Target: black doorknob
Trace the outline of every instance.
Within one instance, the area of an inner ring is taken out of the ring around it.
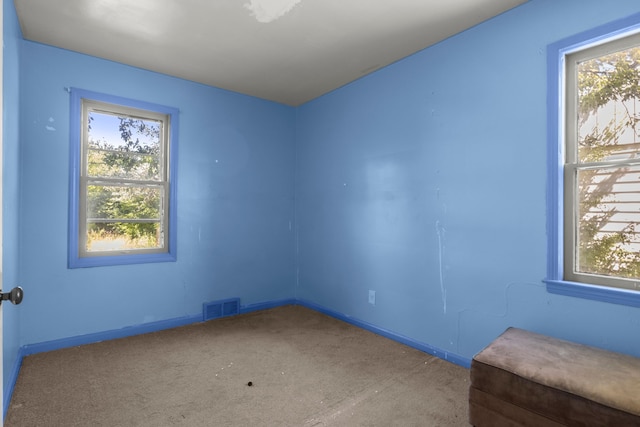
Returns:
[[[13,288],[10,292],[4,293],[0,292],[0,303],[7,300],[16,305],[21,304],[24,294],[24,292],[22,288],[18,286]]]

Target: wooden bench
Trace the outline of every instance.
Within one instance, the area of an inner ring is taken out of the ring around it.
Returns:
[[[477,427],[528,426],[534,427],[581,426],[640,426],[640,359],[634,357],[561,340],[515,328],[510,328],[473,358],[471,366],[471,381],[469,393],[469,422]],[[639,340],[640,331],[630,331],[629,339]]]

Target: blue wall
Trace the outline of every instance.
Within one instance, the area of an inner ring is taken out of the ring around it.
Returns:
[[[65,338],[176,318],[202,315],[202,302],[238,296],[247,304],[291,297],[294,284],[293,219],[295,110],[289,107],[23,40],[21,47],[20,118],[21,145],[20,270],[26,297],[20,309],[22,325],[20,338],[23,345]],[[178,181],[178,262],[67,270],[67,237],[69,158],[69,86],[175,107],[180,110]]]
[[[468,359],[509,326],[516,326],[640,356],[639,309],[548,294],[542,281],[546,274],[547,251],[546,228],[547,141],[546,137],[547,45],[565,37],[640,11],[638,1],[535,0],[302,106],[298,111],[296,193],[298,260],[297,297]],[[368,304],[368,290],[376,291],[376,305]]]
[[[5,0],[3,4],[3,101],[3,170],[3,196],[2,200],[3,208],[3,287],[8,290],[20,283],[18,259],[19,249],[18,243],[19,225],[19,134],[19,89],[20,85],[19,72],[19,45],[22,37],[15,11],[13,7],[13,2]],[[10,304],[5,303],[2,308],[3,322],[3,370],[4,376],[3,385],[5,392],[5,401],[11,397],[7,391],[7,385],[12,385],[16,374],[15,367],[20,346],[19,329],[19,311]]]

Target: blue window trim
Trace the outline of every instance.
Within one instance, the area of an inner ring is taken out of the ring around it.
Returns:
[[[548,121],[547,138],[548,147],[547,220],[548,252],[546,286],[548,292],[556,294],[600,301],[636,307],[640,307],[640,292],[563,280],[563,234],[563,205],[564,201],[563,186],[564,149],[559,117],[562,113],[561,93],[564,68],[564,58],[568,54],[620,35],[640,30],[640,13],[638,13],[569,37],[549,45],[547,49],[547,76],[548,82],[547,105]]]
[[[68,268],[76,268],[121,265],[177,261],[177,173],[178,155],[179,113],[178,109],[151,103],[71,87],[70,118],[70,163],[68,245]],[[88,257],[78,257],[79,188],[80,148],[81,130],[80,121],[81,117],[82,99],[86,99],[162,113],[170,116],[169,167],[169,196],[170,200],[168,226],[169,235],[167,252],[155,254],[134,254]]]

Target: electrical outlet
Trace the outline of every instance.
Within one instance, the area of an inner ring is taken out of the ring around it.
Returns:
[[[375,305],[376,293],[374,290],[369,290],[368,297],[368,302],[373,305]]]

